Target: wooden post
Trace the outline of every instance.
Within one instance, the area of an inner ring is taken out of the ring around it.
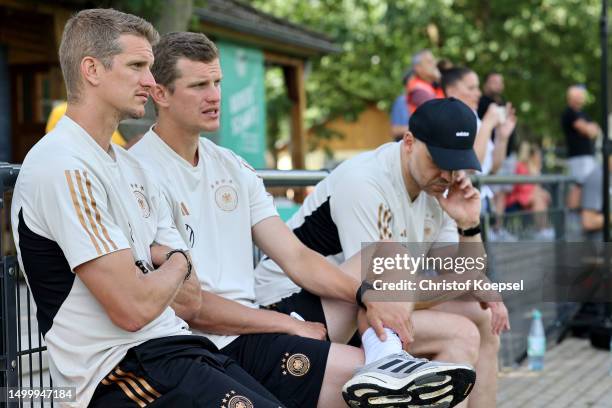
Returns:
[[[288,96],[292,102],[291,113],[291,138],[290,149],[293,169],[305,169],[305,164],[306,144],[305,135],[304,114],[306,107],[305,78],[305,64],[304,60],[290,57],[270,52],[264,52],[266,62],[278,65],[282,67]],[[305,196],[305,190],[302,188],[295,188],[294,201],[301,203]]]
[[[291,149],[292,167],[295,169],[305,169],[305,155],[306,151],[304,121],[304,114],[306,106],[306,99],[304,81],[304,64],[300,60],[300,64],[295,66],[284,66],[283,69],[288,91],[288,96],[292,102],[291,115]]]

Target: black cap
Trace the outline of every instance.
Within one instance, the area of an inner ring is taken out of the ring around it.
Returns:
[[[481,166],[473,147],[477,129],[477,115],[467,105],[455,98],[446,98],[444,99],[433,99],[422,104],[411,116],[409,120],[409,128],[414,137],[426,144],[435,164],[443,170],[457,170],[472,169],[480,171]]]

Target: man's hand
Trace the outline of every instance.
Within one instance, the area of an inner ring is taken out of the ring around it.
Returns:
[[[508,102],[505,107],[506,111],[506,121],[502,122],[497,125],[495,135],[505,140],[509,139],[516,126],[517,120],[515,109],[513,108],[512,104]]]
[[[327,331],[325,327],[322,323],[316,322],[310,322],[302,321],[297,319],[291,318],[292,322],[290,326],[287,331],[287,334],[293,335],[320,340],[326,340]]]
[[[189,279],[184,282],[171,305],[170,306],[174,309],[176,314],[184,320],[189,321],[195,318],[199,313],[202,302],[200,284],[196,274],[192,273]]]
[[[154,267],[156,268],[162,265],[166,260],[166,255],[170,250],[168,247],[160,245],[155,244],[150,246],[151,256],[151,260]]]
[[[480,193],[472,184],[466,172],[457,172],[448,191],[447,197],[439,196],[437,198],[443,210],[456,222],[458,227],[464,229],[471,228],[479,224],[481,207]]]
[[[496,103],[491,103],[488,107],[482,119],[482,123],[491,127],[489,128],[494,128],[501,124],[501,119],[499,111],[499,107]]]
[[[381,341],[386,341],[386,335],[383,328],[388,328],[394,331],[400,338],[405,347],[414,341],[414,329],[412,324],[411,315],[415,304],[408,302],[376,302],[364,301],[367,308],[366,314],[369,325],[373,328]]]
[[[492,313],[491,326],[491,332],[495,335],[500,335],[502,331],[506,330],[510,330],[510,326],[508,312],[503,302],[480,302],[481,307],[484,309],[490,308]]]

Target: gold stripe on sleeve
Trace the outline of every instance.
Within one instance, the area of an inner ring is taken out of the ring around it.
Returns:
[[[92,215],[92,212],[88,203],[84,190],[81,175],[79,170],[75,170],[75,176],[77,183],[78,188],[83,205],[88,219],[95,235],[97,239],[101,242],[104,247],[105,253],[108,253],[110,250],[108,245],[101,237]]]
[[[190,215],[188,210],[186,206],[182,201],[180,204],[180,206],[184,217]]]
[[[95,238],[86,225],[80,205],[78,202],[72,178],[69,170],[65,170],[65,175],[70,192],[74,208],[80,223],[88,235],[97,252],[98,255],[102,255],[102,252]]]
[[[85,182],[90,199],[95,215],[96,220],[104,236],[113,248],[115,250],[119,249],[109,235],[107,230],[101,220],[101,215],[97,206],[96,201],[93,195],[92,190],[91,182],[88,176],[88,172],[85,171],[84,174],[85,178]]]

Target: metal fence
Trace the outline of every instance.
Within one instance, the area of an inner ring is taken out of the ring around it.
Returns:
[[[15,254],[7,254],[12,246],[10,231],[9,202],[10,195],[18,174],[19,166],[0,162],[0,185],[2,194],[0,202],[0,210],[2,214],[0,221],[0,246],[2,258],[0,264],[0,292],[2,308],[0,319],[1,332],[0,345],[0,387],[52,387],[52,380],[49,374],[46,347],[33,314],[36,309],[30,293],[20,273]],[[557,239],[564,239],[565,222],[567,214],[563,204],[565,189],[571,179],[563,176],[550,176],[528,177],[515,176],[499,177],[474,177],[474,184],[479,185],[537,183],[549,186],[554,199],[549,217],[561,219],[554,222]],[[267,187],[302,187],[314,185],[327,175],[328,171],[292,171],[260,170],[259,173]],[[501,362],[507,365],[513,363],[524,352],[513,337],[505,347],[510,350]],[[505,218],[506,227],[516,232],[511,225],[517,217],[534,217],[533,213],[522,213]],[[0,406],[16,407],[25,405],[22,403],[3,403],[6,399],[6,395],[0,395]],[[548,320],[550,324],[558,324],[559,317],[557,312],[550,312]],[[488,213],[483,220],[485,228],[491,224]],[[53,406],[53,402],[47,403],[40,402],[38,406]],[[523,328],[517,337],[523,336]],[[520,303],[520,307],[530,306]],[[527,225],[528,220],[522,224]]]

